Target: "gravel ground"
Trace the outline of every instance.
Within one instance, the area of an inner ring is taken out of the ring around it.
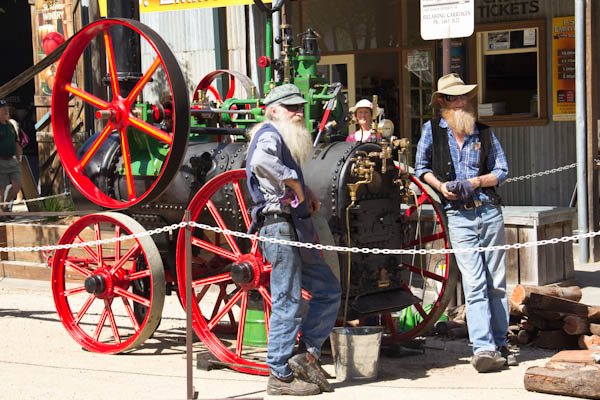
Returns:
[[[186,398],[185,315],[175,296],[167,296],[161,326],[142,347],[127,354],[115,355],[101,355],[82,350],[63,327],[55,310],[49,282],[12,279],[0,279],[0,335],[3,339],[0,345],[0,399],[182,399]],[[333,379],[334,392],[320,395],[322,399],[363,399],[367,398],[438,399],[552,399],[560,396],[527,392],[523,387],[524,371],[531,366],[543,366],[555,352],[528,347],[521,348],[518,354],[520,365],[496,373],[478,374],[469,363],[471,348],[466,340],[444,340],[430,336],[426,341],[424,354],[419,355],[391,357],[389,353],[382,353],[379,363],[379,379],[374,382],[340,382]],[[228,369],[205,371],[193,369],[194,385],[200,399],[233,398],[240,399],[265,398],[266,377],[242,374]],[[324,368],[332,375],[336,375],[330,357],[324,357]],[[207,352],[200,341],[194,344],[194,353]],[[589,272],[598,272],[600,268],[592,267]]]

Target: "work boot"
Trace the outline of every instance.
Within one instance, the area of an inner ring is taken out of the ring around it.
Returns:
[[[331,387],[330,385],[318,364],[317,359],[311,354],[307,352],[295,355],[288,360],[288,364],[294,373],[299,378],[318,385],[321,390],[325,392],[331,392]]]
[[[280,379],[271,374],[268,379],[267,390],[267,395],[292,395],[296,396],[315,395],[321,392],[318,385],[300,380],[292,375],[286,379]]]
[[[478,352],[474,354],[471,360],[471,363],[476,370],[481,373],[487,372],[498,371],[504,366],[507,361],[498,351],[483,350]]]
[[[501,356],[505,358],[507,360],[506,363],[507,366],[516,366],[519,364],[517,360],[515,354],[511,353],[507,346],[501,346],[498,351],[500,352]]]

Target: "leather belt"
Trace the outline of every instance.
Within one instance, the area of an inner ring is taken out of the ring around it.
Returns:
[[[269,225],[277,223],[286,222],[291,222],[291,214],[280,213],[278,214],[264,214],[264,221],[262,225],[263,227]]]
[[[492,203],[488,203],[477,200],[473,200],[469,201],[462,206],[465,210],[470,210],[475,209],[479,207],[487,204],[491,204]]]

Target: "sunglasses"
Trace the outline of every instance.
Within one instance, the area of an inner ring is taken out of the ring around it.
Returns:
[[[282,104],[282,106],[291,112],[297,112],[301,110],[304,110],[304,104],[302,104],[286,105]]]
[[[459,99],[465,99],[468,97],[465,95],[448,95],[444,94],[443,97],[447,102],[453,102]]]

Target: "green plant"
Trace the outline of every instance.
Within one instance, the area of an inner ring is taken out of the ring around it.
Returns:
[[[71,211],[75,211],[74,203],[70,197],[56,197],[44,199],[42,206],[43,210],[49,212]],[[57,216],[47,216],[46,219],[55,221],[60,218]]]

